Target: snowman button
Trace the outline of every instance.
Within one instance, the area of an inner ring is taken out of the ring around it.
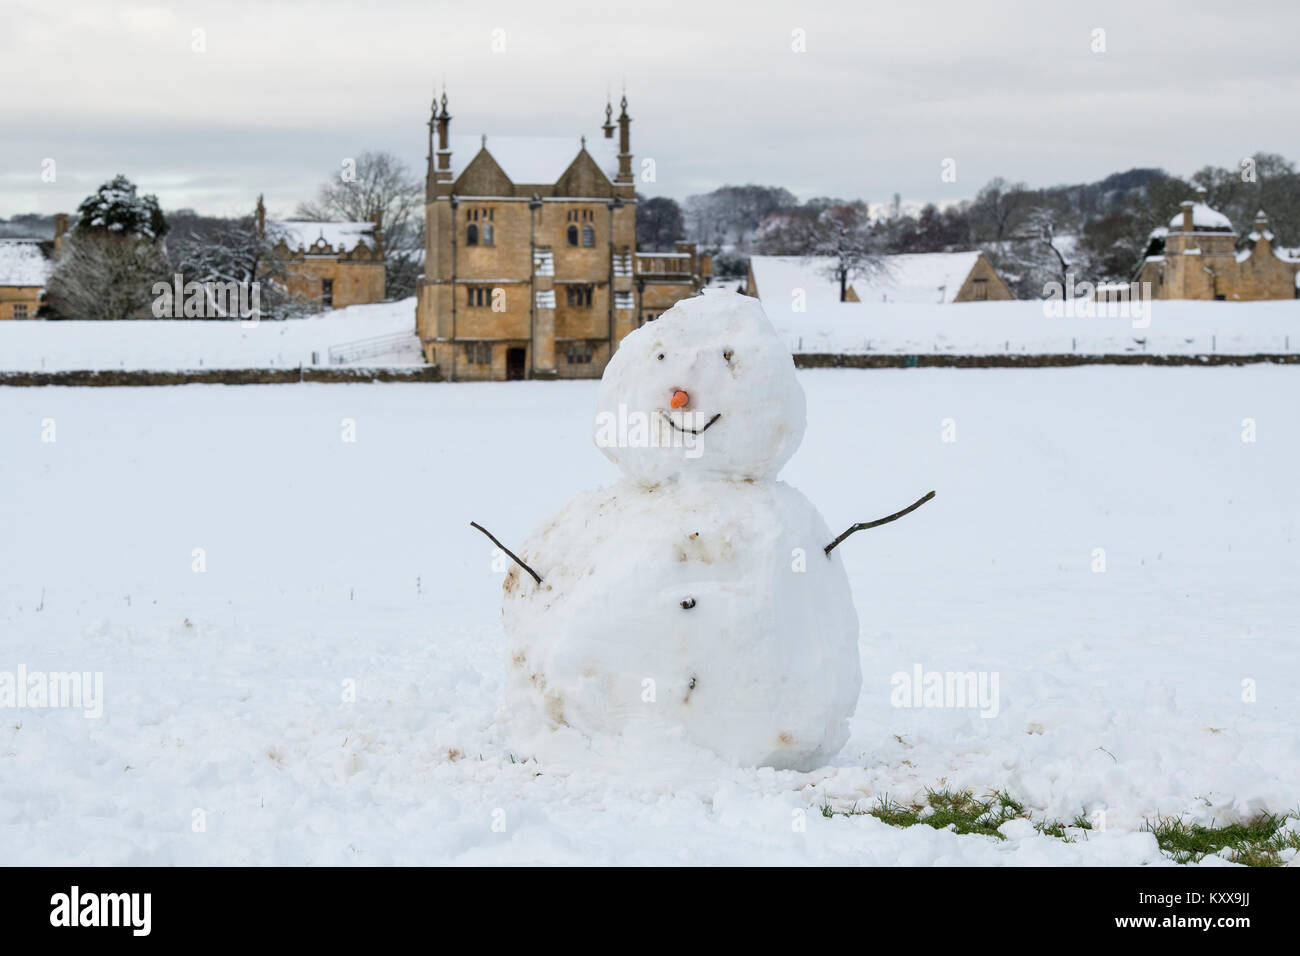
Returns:
[[[688,597],[680,602],[680,606],[684,609],[690,609],[694,607],[696,603],[695,599],[692,597]]]

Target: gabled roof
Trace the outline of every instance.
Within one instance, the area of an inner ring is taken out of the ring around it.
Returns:
[[[978,251],[889,255],[881,258],[882,271],[867,276],[854,278],[851,284],[860,302],[865,304],[878,303],[930,304],[952,303],[981,255]],[[804,289],[806,306],[840,303],[838,283],[832,273],[834,261],[831,257],[787,257],[753,256],[750,261],[759,298],[788,300],[794,289]]]
[[[52,264],[41,245],[41,239],[0,239],[0,286],[13,287],[44,287],[52,269]]]
[[[281,235],[289,247],[295,251],[306,251],[311,249],[322,239],[335,252],[349,252],[356,248],[358,241],[371,251],[376,248],[375,223],[367,221],[355,222],[308,221],[300,220],[279,220],[266,223],[273,239]]]
[[[829,257],[768,256],[756,255],[750,258],[750,268],[753,274],[755,289],[750,291],[764,301],[770,303],[791,303],[794,290],[803,289],[805,305],[809,308],[827,305],[840,305],[839,284],[831,275],[833,260]]]
[[[453,136],[449,138],[452,180],[457,180],[480,151],[486,150],[514,185],[551,185],[559,180],[584,148],[612,183],[618,172],[618,139],[606,139],[601,132],[594,136],[586,137],[585,146],[581,137],[479,136]]]
[[[884,272],[853,280],[853,284],[862,303],[887,302],[914,304],[952,303],[981,255],[978,251],[892,255],[883,257]]]

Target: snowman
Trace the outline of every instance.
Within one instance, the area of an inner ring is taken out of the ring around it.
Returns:
[[[624,474],[613,486],[581,493],[526,541],[518,557],[492,538],[517,564],[505,577],[503,615],[508,641],[507,701],[516,740],[569,727],[585,736],[685,742],[703,747],[738,765],[807,770],[822,766],[844,745],[861,686],[857,617],[845,569],[833,547],[854,531],[900,517],[855,526],[836,539],[807,497],[775,476],[802,442],[806,404],[789,351],[754,298],[723,290],[687,299],[624,339],[604,372],[597,396],[596,445]]]

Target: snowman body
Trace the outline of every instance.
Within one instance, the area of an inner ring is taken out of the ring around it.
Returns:
[[[822,552],[832,535],[812,503],[774,475],[798,446],[804,427],[804,402],[789,353],[754,299],[730,293],[711,293],[684,302],[623,340],[602,381],[596,425],[597,444],[626,474],[612,487],[582,493],[526,542],[520,556],[543,577],[541,585],[514,567],[507,576],[504,618],[509,639],[508,698],[517,736],[567,726],[587,735],[631,733],[685,740],[745,765],[812,770],[841,749],[860,690],[857,617],[840,556]]]

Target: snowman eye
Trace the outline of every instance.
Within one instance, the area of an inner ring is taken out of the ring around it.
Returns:
[[[689,610],[695,606],[696,602],[693,597],[689,597],[682,600],[680,603],[681,608]]]
[[[660,361],[664,360],[665,356],[664,353],[659,353],[657,357],[658,360]]]
[[[730,363],[734,355],[734,351],[730,348],[726,348],[723,353],[724,360]]]

